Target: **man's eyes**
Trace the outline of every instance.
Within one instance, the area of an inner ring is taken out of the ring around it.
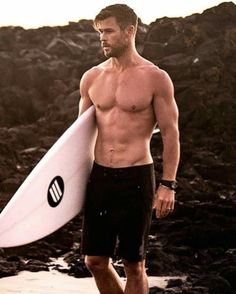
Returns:
[[[99,31],[100,34],[107,33],[112,33],[114,31],[112,30],[105,30],[103,31]]]

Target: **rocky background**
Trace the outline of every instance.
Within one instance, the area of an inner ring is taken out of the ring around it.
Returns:
[[[202,293],[219,294],[236,293],[236,163],[236,96],[236,6],[231,1],[207,10],[200,14],[194,14],[185,18],[161,18],[147,26],[140,21],[137,38],[137,47],[141,54],[169,73],[175,85],[176,98],[180,112],[180,124],[182,153],[178,176],[179,186],[175,213],[161,221],[153,218],[147,259],[148,275],[188,275],[186,282],[176,279],[170,282],[167,289],[151,288],[149,293]],[[85,71],[103,60],[97,33],[92,28],[90,20],[82,20],[62,27],[46,27],[26,30],[20,27],[0,27],[0,200],[0,208],[4,206],[28,174],[49,148],[63,132],[77,117],[78,110],[80,78]],[[43,240],[22,247],[0,250],[0,277],[14,275],[22,269],[33,271],[48,270],[52,257],[64,257],[70,268],[64,271],[79,278],[88,275],[79,252],[81,220],[79,216],[61,229]],[[151,146],[158,179],[161,172],[161,135],[154,135]],[[117,268],[122,275],[123,268],[117,262]]]

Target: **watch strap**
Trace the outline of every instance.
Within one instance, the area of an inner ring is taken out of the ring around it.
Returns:
[[[161,179],[160,181],[160,185],[165,186],[165,187],[171,189],[169,190],[173,190],[175,191],[178,186],[177,181],[173,180],[174,181],[166,180]]]

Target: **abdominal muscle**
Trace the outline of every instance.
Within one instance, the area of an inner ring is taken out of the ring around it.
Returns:
[[[109,111],[103,111],[97,110],[96,114],[98,129],[98,135],[95,147],[95,161],[99,164],[109,167],[124,167],[148,164],[153,162],[150,150],[150,141],[154,125],[152,114],[148,109],[140,112],[132,113],[123,111],[119,109],[113,109]]]

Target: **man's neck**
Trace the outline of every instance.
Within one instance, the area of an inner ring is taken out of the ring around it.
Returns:
[[[115,57],[111,57],[111,60],[110,58],[112,68],[117,69],[115,70],[121,71],[130,67],[132,67],[137,65],[140,63],[141,57],[136,50],[134,50],[125,52],[123,55],[117,58]]]

